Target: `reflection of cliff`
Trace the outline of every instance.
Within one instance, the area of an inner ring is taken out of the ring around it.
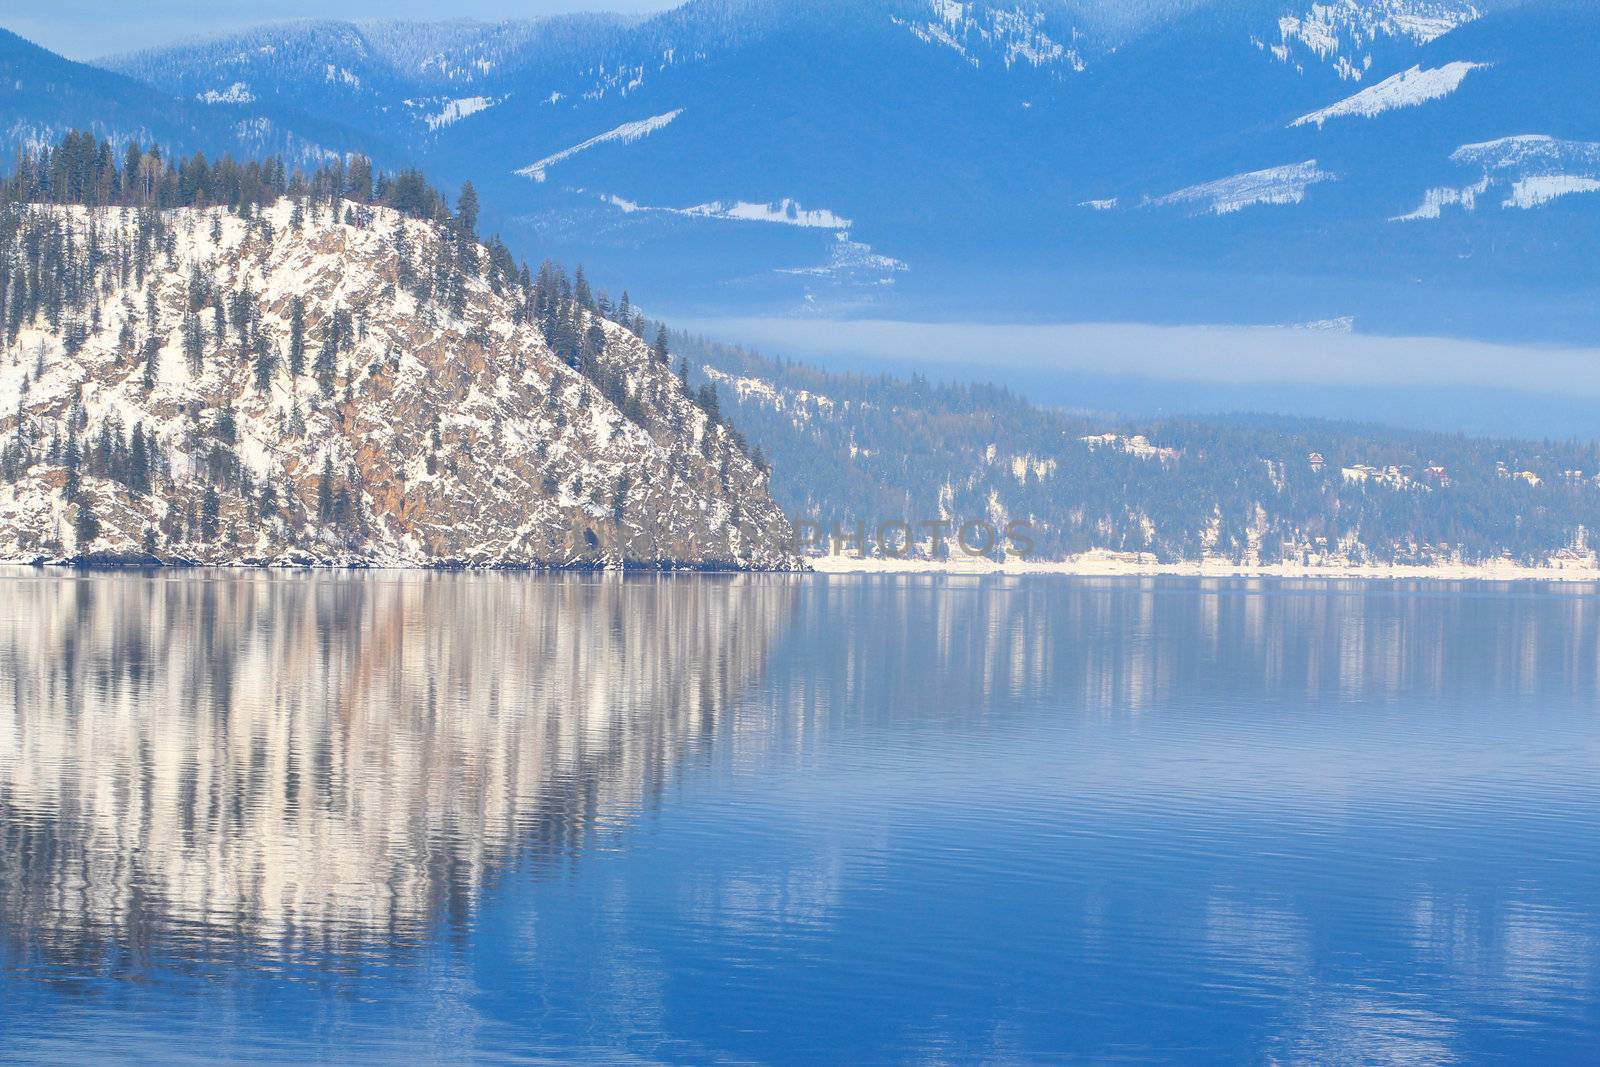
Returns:
[[[80,938],[134,941],[156,932],[247,937],[264,945],[339,946],[372,935],[403,938],[470,904],[486,878],[521,856],[576,851],[594,831],[630,819],[721,724],[731,700],[758,677],[796,591],[788,579],[546,579],[522,575],[176,576],[7,577],[7,611],[0,615],[0,908],[10,931],[68,947]]]
[[[294,948],[408,939],[438,917],[466,915],[487,881],[516,862],[571,855],[649,806],[687,759],[738,774],[802,765],[831,744],[915,747],[925,729],[954,729],[963,745],[1008,745],[1007,726],[1043,718],[1055,775],[1079,794],[1203,792],[1295,798],[1316,778],[1334,789],[1393,770],[1394,788],[1478,772],[1450,742],[1457,720],[1417,715],[1384,744],[1447,745],[1451,761],[1331,744],[1357,720],[1315,706],[1358,703],[1377,715],[1391,699],[1593,701],[1600,601],[1578,589],[1454,590],[1373,583],[765,578],[544,579],[526,575],[106,576],[76,579],[28,574],[4,577],[7,610],[0,613],[0,930],[68,950],[99,939],[134,946],[170,934]],[[1097,733],[1095,726],[1150,715],[1150,734]]]

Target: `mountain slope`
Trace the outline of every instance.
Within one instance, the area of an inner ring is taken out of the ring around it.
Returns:
[[[992,386],[940,385],[926,380],[834,374],[683,336],[676,345],[722,393],[725,405],[774,462],[774,494],[812,545],[833,534],[839,542],[903,538],[901,523],[916,530],[917,553],[938,558],[929,523],[942,522],[944,550],[958,557],[963,529],[969,546],[1001,545],[1011,524],[1020,522],[1029,558],[1057,561],[1090,552],[1141,553],[1166,563],[1217,560],[1254,564],[1480,563],[1508,558],[1536,565],[1592,565],[1600,513],[1600,445],[1477,439],[1316,420],[1213,418],[1130,419],[1040,408]]]
[[[11,144],[41,145],[53,142],[70,129],[87,129],[102,135],[115,134],[187,147],[207,135],[193,110],[178,104],[161,91],[132,78],[84,64],[71,62],[0,28],[0,126]]]
[[[664,360],[628,328],[597,315],[586,293],[542,275],[538,286],[519,278],[503,254],[390,208],[299,194],[236,213],[224,208],[10,207],[0,219],[0,294],[11,295],[0,395],[9,398],[0,425],[0,557],[11,559],[113,558],[213,563],[436,565],[651,565],[786,566],[788,528],[736,433],[691,399]]]
[[[1600,326],[1592,295],[1600,268],[1587,250],[1600,235],[1600,173],[1509,173],[1487,198],[1470,193],[1485,176],[1455,158],[1460,147],[1529,134],[1600,144],[1600,113],[1586,84],[1600,61],[1600,33],[1587,0],[1168,0],[1142,4],[1062,0],[693,0],[650,18],[579,16],[501,23],[291,23],[105,62],[242,130],[246,122],[394,162],[418,162],[443,181],[477,181],[488,217],[516,247],[587,263],[686,314],[762,311],[982,318],[1272,323],[1350,317],[1370,331],[1583,339]]]
[[[170,152],[256,156],[279,155],[295,162],[316,163],[348,150],[371,151],[382,143],[349,124],[321,117],[295,114],[289,122],[266,115],[242,93],[218,93],[211,101],[172,94],[166,89],[97,67],[70,61],[0,28],[0,144],[8,150],[30,150],[55,142],[72,130],[89,131],[120,146],[127,143],[160,144]]]

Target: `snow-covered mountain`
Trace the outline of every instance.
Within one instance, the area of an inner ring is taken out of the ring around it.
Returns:
[[[489,219],[519,251],[581,261],[683,311],[762,310],[1282,323],[1354,315],[1361,327],[1584,337],[1600,324],[1592,299],[1600,269],[1590,251],[1600,233],[1600,176],[1579,152],[1558,162],[1536,154],[1487,170],[1463,148],[1529,136],[1578,145],[1600,142],[1600,111],[1589,83],[1600,64],[1600,29],[1590,0],[1010,0],[695,0],[651,18],[575,16],[505,23],[306,23],[264,27],[223,39],[106,60],[106,66],[240,128],[251,121],[322,145],[345,126],[349,144],[390,162],[418,161],[443,181],[476,181]]]
[[[0,292],[13,294],[0,375],[6,410],[0,421],[0,558],[14,561],[94,556],[214,563],[437,565],[716,565],[767,568],[788,565],[788,525],[766,492],[766,475],[730,428],[688,394],[667,363],[626,326],[597,315],[585,289],[551,312],[580,354],[557,355],[504,253],[471,244],[435,224],[371,204],[334,203],[290,196],[243,215],[224,208],[7,207],[0,223]]]

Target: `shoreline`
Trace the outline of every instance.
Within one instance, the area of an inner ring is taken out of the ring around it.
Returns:
[[[1138,561],[1093,554],[1056,561],[1040,561],[1009,558],[1003,563],[982,557],[941,561],[827,556],[807,560],[812,572],[827,575],[875,575],[1016,576],[1039,575],[1090,577],[1126,577],[1305,578],[1527,582],[1600,583],[1600,564],[1574,561],[1534,567],[1505,560],[1478,564],[1456,563],[1427,565],[1413,564],[1236,564],[1225,559],[1168,563]]]
[[[1238,564],[1221,560],[1173,563],[1144,562],[1090,555],[1054,561],[1008,559],[1003,563],[981,557],[942,561],[829,556],[806,559],[800,567],[743,567],[724,564],[679,564],[478,564],[446,563],[233,561],[217,563],[182,561],[145,562],[69,559],[0,559],[0,571],[54,573],[260,572],[281,574],[352,573],[449,573],[571,575],[744,575],[748,574],[913,577],[1052,577],[1135,578],[1152,577],[1407,580],[1600,584],[1600,565],[1571,562],[1536,567],[1507,561],[1479,564]]]

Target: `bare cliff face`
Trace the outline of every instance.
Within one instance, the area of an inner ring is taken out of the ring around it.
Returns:
[[[691,396],[663,357],[580,288],[519,276],[506,257],[437,226],[382,208],[284,199],[247,218],[222,209],[11,208],[10,282],[0,293],[12,321],[0,366],[0,558],[18,561],[119,558],[207,564],[540,566],[667,565],[786,568],[794,565],[788,524],[768,494],[766,473],[707,398]]]

